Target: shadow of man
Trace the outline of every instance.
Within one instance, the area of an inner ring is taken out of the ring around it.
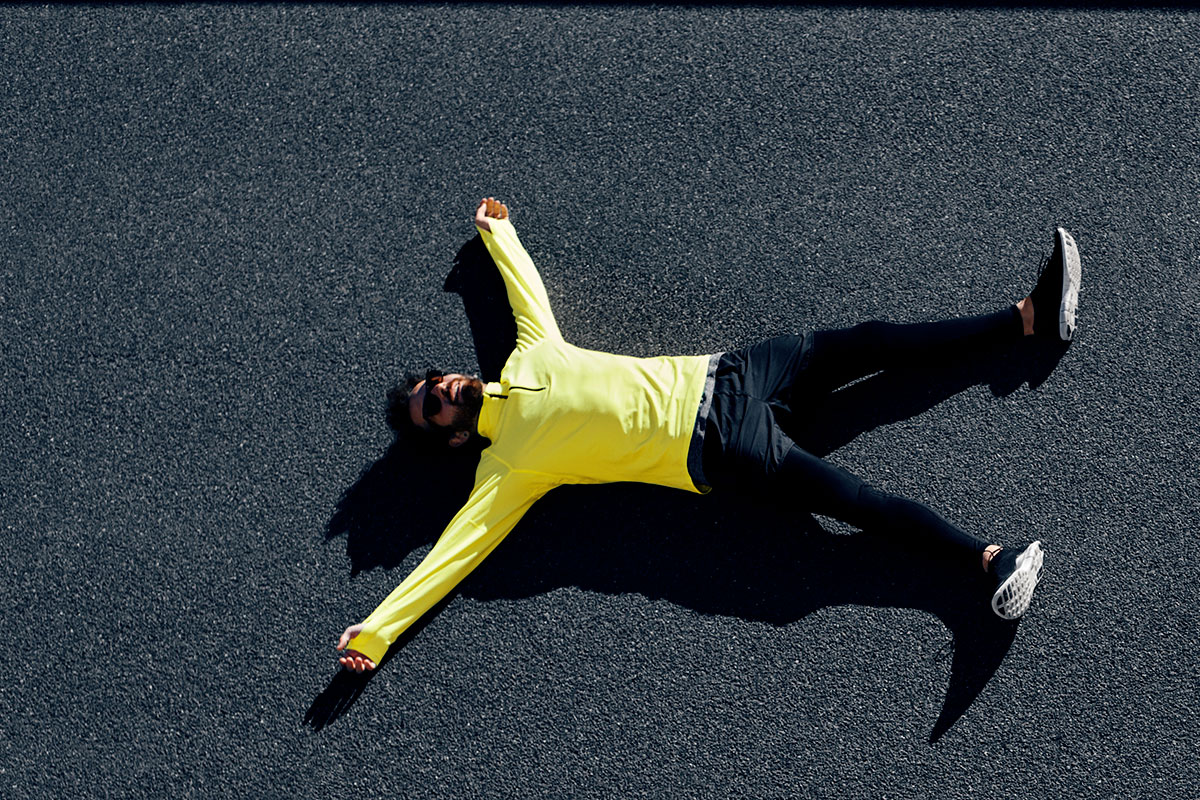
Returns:
[[[772,501],[765,512],[756,504],[755,526],[745,526],[745,503],[765,500],[713,494],[703,497],[639,483],[557,488],[539,502],[479,569],[395,643],[375,672],[361,675],[340,669],[306,712],[304,722],[318,731],[349,711],[370,680],[459,592],[479,600],[527,598],[569,585],[601,593],[635,593],[710,614],[787,626],[822,608],[845,605],[916,609],[936,615],[954,636],[951,674],[942,708],[929,739],[938,740],[967,710],[1005,658],[1019,626],[996,619],[988,604],[987,577],[934,555],[897,547],[885,530],[846,535],[830,534],[813,518]],[[477,458],[440,454],[416,456],[396,425],[397,441],[342,496],[327,528],[327,539],[345,535],[353,574],[377,567],[394,569],[414,549],[433,542],[470,492]],[[1067,348],[1028,340],[975,355],[969,363],[942,363],[881,373],[810,402],[807,426],[783,421],[793,440],[822,457],[878,426],[914,417],[971,386],[987,383],[996,395],[1007,395],[1026,383],[1035,387],[1045,380]],[[478,237],[462,247],[444,289],[462,294],[485,380],[496,380],[515,343],[516,330],[499,274]],[[631,523],[612,524],[614,507]]]

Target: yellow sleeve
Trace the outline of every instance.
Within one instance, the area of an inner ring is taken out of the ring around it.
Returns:
[[[561,338],[543,283],[530,257],[521,244],[514,228],[509,220],[489,220],[491,232],[478,229],[485,245],[502,275],[518,329],[518,344],[530,344],[542,338]]]
[[[431,551],[409,576],[364,620],[362,632],[350,641],[349,646],[379,664],[392,643],[414,622],[452,590],[498,545],[533,503],[554,486],[523,473],[515,473],[485,454],[477,473],[475,485],[466,503],[451,521]]]

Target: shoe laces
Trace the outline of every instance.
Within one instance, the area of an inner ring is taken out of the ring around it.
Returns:
[[[1037,278],[1039,282],[1044,274],[1052,258],[1052,253],[1042,257],[1038,269]]]
[[[1043,257],[1040,262],[1034,287],[1030,296],[1034,298],[1035,310],[1038,304],[1037,298],[1042,295],[1045,290],[1044,286],[1047,269],[1053,257],[1053,253]]]

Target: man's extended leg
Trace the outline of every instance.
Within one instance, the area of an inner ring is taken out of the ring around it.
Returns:
[[[963,564],[978,569],[987,568],[984,552],[997,547],[960,529],[924,504],[877,490],[853,474],[799,447],[778,425],[771,404],[749,394],[764,380],[760,372],[769,372],[771,365],[783,370],[789,366],[782,357],[782,341],[772,340],[767,347],[736,354],[746,371],[736,377],[718,374],[704,450],[704,472],[717,490],[732,489],[745,494],[785,499],[789,507],[838,519],[860,528],[896,535],[912,545],[960,556]]]
[[[765,488],[812,513],[833,517],[868,531],[886,534],[915,549],[950,556],[969,568],[981,567],[995,578],[996,586],[991,603],[994,612],[1003,618],[1014,619],[1023,615],[1028,608],[1041,574],[1043,555],[1040,542],[1033,542],[1019,547],[1005,548],[973,535],[954,525],[924,503],[878,490],[850,473],[793,445],[771,476]]]
[[[858,527],[899,536],[906,543],[959,557],[965,565],[992,573],[998,581],[992,607],[1001,617],[1016,618],[1027,609],[1041,571],[1041,546],[1036,542],[1024,548],[1006,549],[963,531],[922,503],[876,490],[855,476],[796,446],[775,421],[776,390],[787,382],[783,377],[801,371],[808,350],[804,337],[780,337],[743,350],[725,354],[720,363],[707,424],[703,455],[703,470],[715,490],[733,489],[787,498],[790,507],[839,519]]]
[[[878,321],[866,322],[847,329],[822,330],[812,334],[812,350],[801,379],[814,391],[830,391],[858,379],[886,369],[918,365],[930,359],[947,357],[1020,339],[1026,331],[1020,306],[1011,307],[990,314],[926,323],[900,324]]]
[[[1051,253],[1043,262],[1038,280],[1031,294],[1009,308],[994,313],[937,322],[899,325],[885,322],[869,322],[847,329],[818,331],[812,338],[811,351],[804,363],[804,377],[811,389],[830,391],[855,380],[885,369],[920,364],[923,360],[968,352],[975,348],[988,347],[1034,334],[1069,341],[1074,337],[1081,272],[1081,261],[1076,242],[1062,227],[1056,229]]]
[[[770,489],[809,512],[835,518],[868,531],[887,533],[914,547],[961,557],[962,563],[973,568],[985,567],[984,552],[994,545],[959,528],[923,503],[878,490],[847,471],[793,445],[771,478]]]

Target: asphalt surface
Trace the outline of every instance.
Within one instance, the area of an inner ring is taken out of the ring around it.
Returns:
[[[1198,663],[1197,468],[1200,325],[1200,16],[1173,11],[481,5],[7,6],[0,8],[0,248],[1,656],[0,797],[791,797],[860,798],[1195,797]],[[830,402],[810,444],[880,487],[927,501],[965,528],[1006,541],[1039,537],[1048,549],[1047,579],[1019,627],[992,622],[977,578],[795,509],[630,485],[555,490],[370,680],[338,672],[333,645],[343,627],[364,617],[418,562],[469,487],[469,467],[417,462],[386,426],[385,392],[409,368],[479,369],[500,345],[477,320],[487,270],[470,263],[471,210],[484,193],[507,199],[569,341],[632,355],[715,352],[783,333],[883,317],[908,322],[994,309],[1024,296],[1059,224],[1074,233],[1084,258],[1079,333],[1070,349],[1024,347],[871,381]]]

